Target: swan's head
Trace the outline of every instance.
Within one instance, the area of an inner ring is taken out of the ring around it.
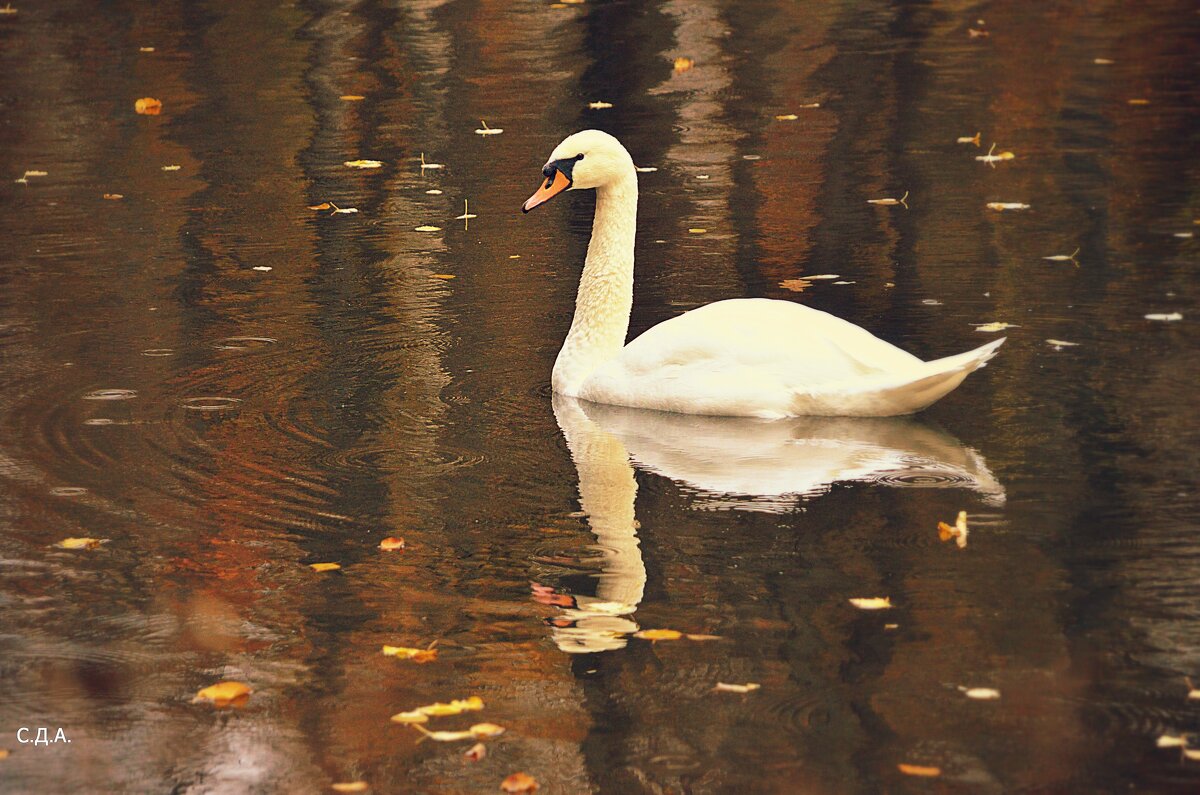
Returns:
[[[599,188],[636,174],[631,156],[618,140],[610,134],[597,130],[584,130],[567,137],[553,151],[543,169],[544,183],[522,206],[525,213],[568,189],[580,189]]]

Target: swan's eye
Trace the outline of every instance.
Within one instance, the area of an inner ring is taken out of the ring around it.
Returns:
[[[574,159],[577,161],[584,159],[584,155],[581,153],[582,154],[577,154]]]

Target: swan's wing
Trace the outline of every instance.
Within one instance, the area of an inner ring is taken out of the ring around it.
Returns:
[[[918,375],[923,363],[915,357],[873,336],[866,330],[824,312],[786,301],[762,299],[735,299],[707,305],[657,325],[628,344],[617,357],[596,370],[586,381],[579,397],[595,401],[689,413],[779,416],[795,412],[791,407],[796,394],[816,394],[867,379]]]

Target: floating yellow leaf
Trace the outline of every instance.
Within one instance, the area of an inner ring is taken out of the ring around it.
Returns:
[[[897,765],[899,771],[907,775],[922,777],[936,777],[941,775],[941,769],[934,766],[923,766],[903,763]]]
[[[383,165],[382,161],[367,159],[355,159],[357,160],[344,161],[344,165],[349,167],[363,169],[374,169],[379,168]]]
[[[346,94],[348,95],[341,95],[339,99],[352,102],[365,100],[366,96],[360,95]]]
[[[848,600],[854,607],[864,610],[872,610],[889,609],[893,607],[889,597],[871,597],[869,598],[852,598]]]
[[[479,723],[471,726],[469,730],[472,735],[477,739],[485,739],[499,736],[505,732],[504,727],[490,723]]]
[[[383,645],[382,650],[383,656],[390,656],[405,660],[410,660],[422,664],[433,661],[437,658],[438,652],[434,645],[425,649],[402,647]]]
[[[726,692],[744,694],[760,689],[761,685],[757,683],[735,684],[730,684],[718,682],[714,689],[719,692]]]
[[[474,130],[475,134],[483,136],[497,135],[503,133],[503,128],[489,128],[485,120],[481,120],[482,128],[476,129]]]
[[[98,548],[102,544],[107,542],[107,539],[100,539],[88,537],[68,537],[53,545],[59,548],[74,550],[85,549],[89,550]]]
[[[607,102],[603,101],[595,101],[587,103],[590,109],[607,109],[613,107],[612,103]]]
[[[1200,750],[1196,750],[1190,749],[1185,747],[1182,752],[1184,757],[1189,760],[1194,761],[1200,761]]]
[[[811,286],[811,282],[802,278],[800,279],[790,279],[781,281],[779,285],[781,288],[796,292],[801,292]]]
[[[139,47],[139,52],[150,53],[155,51],[155,47],[151,46],[146,46],[144,47]]]
[[[972,136],[961,136],[956,139],[956,143],[963,144],[972,144],[979,148],[980,144],[980,137],[981,133],[977,132]]]
[[[388,537],[380,541],[379,548],[386,551],[393,551],[405,549],[405,542],[403,538],[397,537]]]
[[[7,2],[4,7],[0,7],[0,15],[14,15],[18,13],[18,9],[13,7]]]
[[[705,228],[689,228],[688,231],[691,234],[705,234],[708,230]]]
[[[444,280],[452,280],[456,278],[456,276],[452,274],[432,274],[431,277],[432,278]]]
[[[482,743],[477,743],[464,753],[464,757],[469,761],[475,762],[484,758],[487,753],[486,746]]]
[[[123,194],[115,193],[105,193],[101,196],[105,200],[120,200],[124,198]]]
[[[1140,98],[1128,99],[1126,104],[1140,106],[1149,105],[1150,101],[1148,99]]]
[[[775,119],[779,121],[790,121],[797,120],[798,116],[792,112],[788,114],[784,114],[776,115]]]
[[[681,56],[674,59],[673,67],[674,73],[681,73],[689,70],[694,67],[694,59]]]
[[[1054,255],[1041,258],[1048,261],[1074,261],[1080,250],[1078,246],[1070,255]]]
[[[212,703],[215,707],[242,706],[253,691],[248,685],[235,681],[223,681],[202,689],[192,698],[192,703]]]
[[[460,714],[465,711],[481,711],[484,707],[484,703],[479,696],[471,696],[466,699],[458,699],[447,702],[437,702],[427,706],[421,707],[416,710],[431,717],[455,715]]]
[[[990,333],[1002,331],[1011,328],[1018,328],[1018,325],[1005,322],[991,322],[982,324],[973,324],[976,331]]]
[[[1015,154],[1010,151],[1003,151],[998,154],[993,154],[997,145],[994,142],[986,155],[976,156],[975,158],[977,161],[986,163],[994,168],[996,163],[1011,160],[1015,158]]]
[[[1185,747],[1187,743],[1185,737],[1164,734],[1157,738],[1156,745],[1158,748]]]
[[[1000,691],[990,688],[983,688],[960,688],[967,697],[976,700],[998,700],[1001,696]]]
[[[309,564],[309,567],[316,572],[324,572],[337,570],[341,568],[340,564],[329,562],[324,562],[318,563]]]
[[[25,170],[21,178],[16,179],[15,182],[21,184],[28,184],[28,177],[39,177],[48,176],[48,172],[40,170]]]
[[[159,115],[162,110],[162,102],[156,98],[148,97],[140,98],[135,101],[135,113],[142,115]]]
[[[442,229],[439,227],[428,225],[421,225],[423,226],[416,227],[414,231],[423,232],[434,232],[439,231]]]
[[[502,782],[500,786],[501,790],[507,793],[524,793],[535,792],[539,787],[538,783],[534,778],[523,772],[516,772],[506,777]]]
[[[989,209],[997,211],[1023,210],[1030,209],[1031,205],[1017,202],[990,202],[985,206]]]
[[[867,204],[886,206],[901,205],[908,209],[907,201],[909,194],[907,190],[900,199],[884,197],[886,198],[867,200]]]
[[[166,165],[161,167],[161,170],[169,172],[181,170],[181,166],[172,164],[173,165]]]
[[[335,792],[342,793],[360,793],[369,791],[369,783],[360,780],[352,782],[341,782],[332,784],[331,787]]]
[[[683,633],[675,630],[667,629],[651,629],[649,630],[642,630],[634,633],[634,637],[651,641],[670,640],[676,640],[683,637]]]
[[[429,717],[419,710],[413,710],[398,713],[391,716],[390,721],[403,724],[418,724],[428,722]]]
[[[495,724],[485,723],[476,724],[464,731],[429,731],[418,723],[413,723],[414,728],[421,732],[425,738],[440,742],[450,742],[474,739],[485,739],[497,736],[504,733],[505,729]]]

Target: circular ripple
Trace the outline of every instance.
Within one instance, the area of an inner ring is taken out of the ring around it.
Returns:
[[[89,400],[99,400],[112,401],[129,400],[137,397],[137,391],[129,389],[121,389],[113,388],[111,389],[104,389],[94,390],[84,395],[82,399]]]
[[[895,487],[918,487],[922,488],[968,486],[974,483],[973,479],[962,473],[944,470],[923,468],[894,471],[883,473],[874,478],[872,482]]]
[[[273,338],[254,336],[233,336],[217,340],[213,343],[213,347],[222,350],[243,350],[264,347],[277,344],[278,340]]]
[[[215,396],[203,396],[184,399],[182,406],[187,410],[207,412],[224,411],[232,409],[242,402],[241,399],[229,397]]]

